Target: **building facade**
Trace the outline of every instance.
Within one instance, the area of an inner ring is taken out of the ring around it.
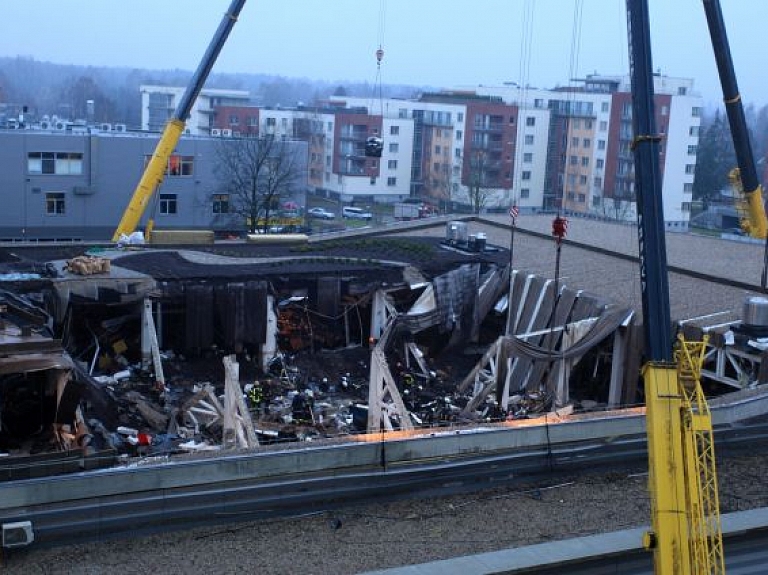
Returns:
[[[200,93],[194,103],[189,116],[186,120],[185,133],[189,135],[211,135],[211,130],[217,127],[231,129],[230,125],[224,125],[224,117],[220,118],[220,126],[214,122],[215,108],[231,106],[248,106],[250,99],[250,95],[248,91],[236,90],[208,89],[204,88]],[[173,87],[150,85],[141,85],[140,89],[141,99],[141,129],[145,131],[156,132],[162,131],[175,110],[186,89],[182,87]]]
[[[0,188],[6,208],[0,212],[0,241],[41,240],[110,240],[159,139],[158,133],[108,132],[94,129],[77,133],[28,129],[24,130],[0,130],[0,163],[5,167],[0,173]],[[157,229],[211,229],[215,231],[243,231],[246,223],[233,211],[236,198],[230,196],[216,172],[218,139],[210,137],[183,136],[170,159],[166,176],[144,218],[153,217]],[[290,140],[290,151],[303,163],[307,156],[307,143]],[[301,201],[306,190],[304,184],[296,184],[295,199]],[[306,168],[303,164],[297,170],[303,176]]]

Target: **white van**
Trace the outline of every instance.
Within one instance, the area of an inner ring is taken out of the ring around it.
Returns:
[[[355,207],[346,207],[346,206],[342,208],[342,214],[343,218],[356,219],[360,219],[370,221],[373,217],[371,213],[363,210],[363,209]]]

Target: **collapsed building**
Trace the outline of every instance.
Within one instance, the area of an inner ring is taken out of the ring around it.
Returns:
[[[15,290],[35,296],[26,303],[48,348],[38,366],[16,359],[2,375],[0,390],[3,405],[0,450],[16,455],[32,453],[29,439],[35,436],[40,451],[98,454],[98,462],[108,465],[119,455],[163,454],[355,433],[505,420],[570,406],[617,405],[634,401],[636,383],[623,367],[626,358],[634,357],[633,313],[597,297],[509,267],[509,251],[478,241],[465,241],[448,233],[446,239],[389,237],[334,240],[294,246],[208,245],[191,250],[151,248],[94,252],[88,257],[49,261],[34,282],[14,281]],[[10,407],[22,397],[38,417],[20,418]]]

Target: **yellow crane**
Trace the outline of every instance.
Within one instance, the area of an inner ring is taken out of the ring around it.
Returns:
[[[632,88],[633,149],[635,168],[635,191],[637,196],[640,271],[646,362],[643,368],[649,464],[649,489],[651,498],[652,528],[644,538],[644,544],[654,554],[654,570],[657,575],[709,575],[725,573],[711,417],[699,380],[706,342],[688,342],[679,337],[673,354],[659,151],[661,137],[655,127],[653,70],[651,57],[648,0],[626,0]],[[716,4],[716,0],[705,0],[705,4]]]
[[[709,409],[699,381],[707,341],[687,342],[679,335],[676,353],[676,365],[647,363],[643,371],[645,385],[649,467],[649,489],[651,494],[652,528],[645,536],[644,546],[654,552],[654,569],[657,574],[712,575],[725,573],[712,425]]]
[[[165,176],[169,160],[185,128],[185,123],[198,96],[246,0],[233,0],[223,17],[200,63],[173,114],[168,122],[152,155],[113,235],[112,242],[119,242],[123,236],[128,236],[135,232],[148,205]],[[153,226],[153,220],[149,219],[145,228],[145,239],[149,239]]]
[[[735,205],[740,218],[740,224],[743,231],[750,236],[763,239],[768,235],[768,219],[765,211],[762,187],[758,178],[741,96],[738,86],[721,8],[719,0],[702,0],[715,57],[738,166],[729,175],[730,182],[735,195]]]

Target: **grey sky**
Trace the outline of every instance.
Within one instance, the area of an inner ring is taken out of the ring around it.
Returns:
[[[53,62],[92,65],[114,65],[158,69],[175,68],[194,69],[231,0],[6,0],[3,4],[3,22],[0,26],[0,56],[22,55]],[[522,25],[526,0],[384,0],[382,81],[386,82],[447,87],[520,81]],[[380,0],[248,0],[214,70],[230,72],[258,72],[331,81],[376,81],[375,51],[380,40]],[[707,103],[717,104],[721,99],[715,64],[700,0],[650,0],[654,68],[673,76],[692,77]],[[568,83],[572,56],[571,44],[575,0],[534,0],[528,83],[533,86],[547,88]],[[768,66],[768,51],[760,46],[764,25],[768,20],[768,0],[721,0],[741,91],[746,102],[768,103],[764,74]],[[581,39],[577,70],[580,77],[588,73],[618,74],[627,73],[625,0],[583,0]]]

